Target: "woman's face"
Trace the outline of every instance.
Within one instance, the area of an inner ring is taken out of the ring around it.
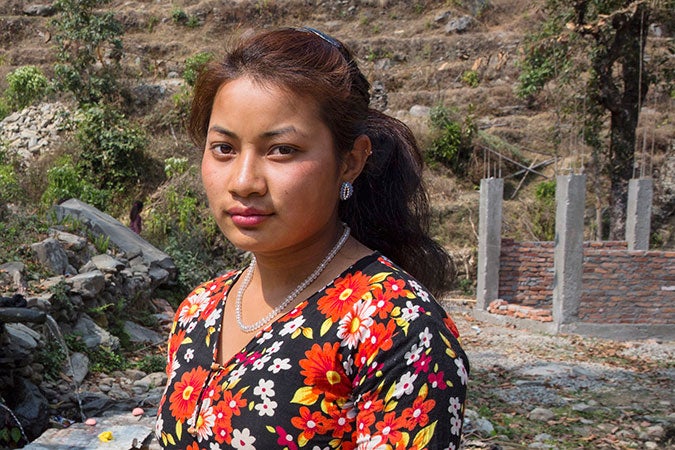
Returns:
[[[239,248],[259,254],[278,254],[300,248],[322,239],[334,239],[334,233],[326,232],[334,230],[338,218],[337,211],[339,186],[346,178],[345,164],[338,163],[330,130],[319,118],[317,105],[310,99],[292,94],[275,87],[263,87],[244,77],[229,82],[221,86],[214,100],[202,163],[202,178],[211,209],[219,226],[229,241]]]

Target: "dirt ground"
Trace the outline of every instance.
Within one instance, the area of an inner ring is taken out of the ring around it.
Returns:
[[[444,302],[462,334],[462,342],[471,362],[471,372],[464,448],[514,449],[531,448],[572,449],[675,449],[675,342],[651,340],[633,341],[615,341],[571,335],[552,335],[479,321],[472,316],[473,302],[457,300]],[[491,424],[495,431],[488,432]]]

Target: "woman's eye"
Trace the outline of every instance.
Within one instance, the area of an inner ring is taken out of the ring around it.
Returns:
[[[277,146],[272,149],[270,153],[274,155],[289,155],[297,151],[296,150],[296,149],[292,147],[288,146]]]
[[[215,144],[211,146],[211,151],[216,154],[219,155],[227,155],[233,153],[233,149],[230,145],[224,144]]]

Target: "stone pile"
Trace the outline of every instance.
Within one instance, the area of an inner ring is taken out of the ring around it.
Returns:
[[[156,347],[164,344],[174,312],[165,300],[153,298],[154,289],[172,283],[176,268],[160,250],[149,251],[150,244],[139,245],[139,237],[132,232],[134,245],[111,242],[108,250],[101,251],[86,237],[53,227],[45,239],[25,247],[29,262],[11,262],[0,265],[0,372],[0,429],[18,419],[22,424],[27,440],[33,440],[51,425],[97,416],[112,411],[126,411],[138,406],[154,410],[167,380],[163,372],[147,373],[134,369],[119,371],[104,376],[89,372],[89,359],[85,352],[68,352],[69,358],[61,369],[61,379],[49,380],[45,378],[46,362],[36,356],[55,342],[65,346],[63,336],[75,334],[87,350],[117,350],[121,340],[107,329],[111,311],[118,311],[135,303],[145,302],[139,310],[148,311],[154,318],[156,325],[151,329],[128,319],[123,324],[125,333],[131,342],[139,347]],[[54,276],[39,279],[26,267],[36,263]],[[119,240],[125,226],[118,224],[119,229],[112,234]],[[7,408],[11,409],[16,418],[8,416]],[[7,443],[0,438],[0,447]],[[105,215],[99,211],[99,221]]]
[[[58,143],[63,133],[73,129],[73,123],[69,110],[65,104],[57,102],[58,103],[44,103],[26,108],[20,111],[11,114],[0,122],[0,142],[6,143],[13,154],[17,154],[24,165],[28,165],[31,161],[45,152],[54,148],[54,144]]]

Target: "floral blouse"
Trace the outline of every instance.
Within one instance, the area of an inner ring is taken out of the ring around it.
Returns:
[[[237,354],[222,366],[215,363],[223,309],[229,290],[242,271],[231,272],[202,285],[192,292],[177,310],[168,345],[167,386],[159,406],[156,433],[163,448],[196,450],[285,448],[290,449],[459,449],[469,367],[467,358],[460,346],[456,326],[425,288],[385,257],[376,252],[358,261],[327,286],[263,329]]]

